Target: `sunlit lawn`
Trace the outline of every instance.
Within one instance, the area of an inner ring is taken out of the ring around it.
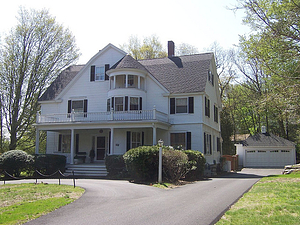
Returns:
[[[29,184],[10,184],[0,185],[0,224],[21,224],[45,214],[46,214],[60,207],[70,203],[79,198],[85,190],[79,187],[74,188],[73,186],[64,185],[48,184],[37,184],[31,183]]]
[[[247,193],[234,205],[231,208],[228,212],[226,212],[217,225],[230,224],[234,224],[238,225],[245,224],[269,224],[300,225],[300,172],[289,175],[281,175],[263,178]]]

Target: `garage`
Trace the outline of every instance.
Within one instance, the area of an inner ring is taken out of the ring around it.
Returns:
[[[277,136],[273,134],[265,133],[261,133],[251,136],[250,136],[239,144],[235,144],[237,152],[239,156],[239,166],[246,167],[267,167],[271,168],[274,167],[278,167],[282,168],[286,165],[296,164],[295,144],[288,140]]]

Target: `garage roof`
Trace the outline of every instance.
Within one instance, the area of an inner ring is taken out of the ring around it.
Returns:
[[[243,146],[292,146],[296,145],[292,142],[288,140],[270,133],[262,133],[251,136],[249,136],[246,140],[242,141]]]

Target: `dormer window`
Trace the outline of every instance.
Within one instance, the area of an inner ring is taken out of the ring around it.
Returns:
[[[107,70],[109,70],[109,64],[105,64],[105,66],[94,66],[96,65],[91,66],[90,73],[90,81],[100,81],[109,80],[109,78],[107,74],[106,73]]]
[[[101,81],[105,80],[105,67],[95,67],[95,80],[97,81]]]

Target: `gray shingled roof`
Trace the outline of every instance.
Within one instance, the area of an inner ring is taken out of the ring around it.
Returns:
[[[207,79],[208,70],[214,53],[206,53],[204,54],[186,55],[187,56],[174,57],[157,59],[143,60],[139,61],[170,93],[186,93],[201,92],[205,91],[205,87]]]
[[[69,83],[78,73],[84,66],[85,65],[72,65],[74,66],[70,66],[61,72],[58,76],[47,89],[44,93],[39,100],[39,101],[43,101],[54,100],[57,95],[61,93],[61,92]]]
[[[123,57],[123,58],[110,68],[111,69],[122,69],[126,68],[143,70],[147,72],[148,72],[142,64],[141,64],[131,56],[129,55],[127,55]]]
[[[246,140],[242,141],[243,146],[266,146],[264,147],[271,146],[292,146],[296,145],[292,142],[288,140],[277,136],[273,134],[265,133],[261,133],[251,136],[249,136]]]
[[[185,56],[155,59],[143,60],[138,61],[134,59],[129,55],[127,55],[109,69],[132,68],[147,71],[171,93],[185,93],[204,92],[207,79],[207,73],[214,53],[205,53],[203,54],[187,55]],[[56,96],[60,93],[79,72],[85,65],[74,65],[76,66],[71,66],[64,70],[54,81],[45,92],[39,100],[42,101],[54,100]]]

